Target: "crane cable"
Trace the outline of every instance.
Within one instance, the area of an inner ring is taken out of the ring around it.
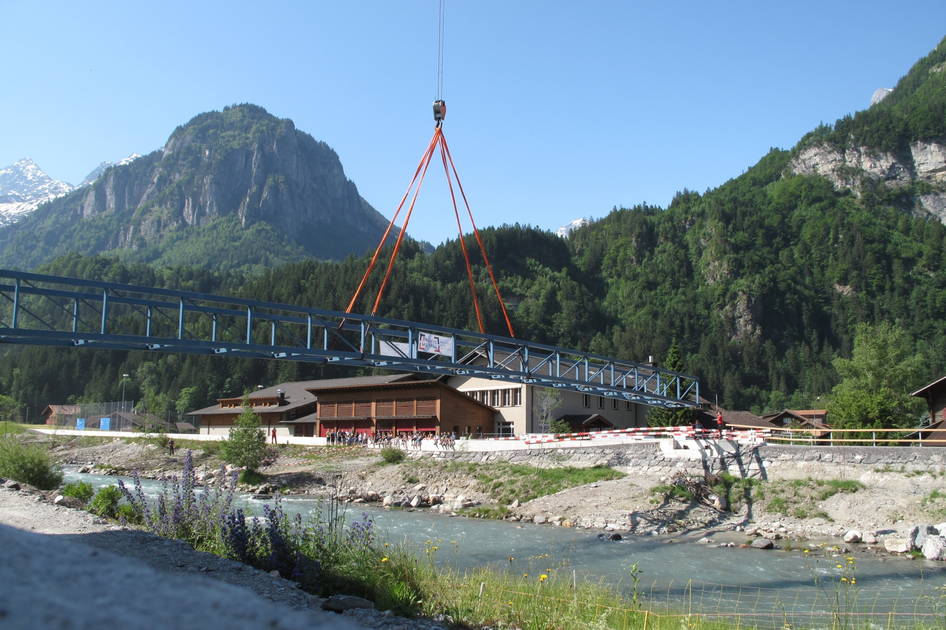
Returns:
[[[391,276],[394,264],[398,254],[431,160],[435,151],[439,148],[457,225],[459,244],[463,255],[477,323],[481,333],[485,333],[484,321],[477,293],[468,249],[465,241],[453,182],[454,178],[472,225],[474,235],[503,315],[508,333],[511,337],[515,335],[505,303],[501,295],[496,278],[474,218],[441,126],[446,109],[442,98],[443,80],[444,0],[439,0],[438,29],[437,96],[434,106],[435,126],[434,135],[425,150],[408,187],[401,199],[394,214],[378,244],[364,274],[345,311],[351,313],[364,289],[383,248],[408,197],[412,197],[403,224],[399,231],[382,280],[372,306],[371,314],[375,316]]]
[[[444,37],[444,26],[445,0],[439,0],[438,25],[438,56],[437,71],[436,90],[437,100],[442,100],[443,92],[443,71],[444,57],[443,53]]]

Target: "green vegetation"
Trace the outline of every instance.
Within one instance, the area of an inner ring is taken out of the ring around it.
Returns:
[[[243,412],[238,416],[229,432],[228,439],[222,441],[221,450],[221,456],[228,463],[254,471],[259,467],[266,453],[266,441],[264,433],[260,427],[259,417],[252,410],[248,404],[244,403]]]
[[[860,323],[856,328],[852,358],[836,358],[833,363],[842,380],[833,389],[828,410],[833,428],[891,428],[915,426],[917,418],[925,407],[923,400],[909,396],[912,386],[923,380],[922,355],[903,330],[888,323],[882,323],[875,326]]]
[[[767,482],[760,486],[753,499],[762,501],[766,510],[772,512],[804,519],[818,517],[831,520],[828,514],[818,508],[817,504],[839,493],[854,493],[865,487],[861,482],[849,480],[827,480],[807,478],[792,480]]]
[[[245,485],[259,485],[265,482],[265,477],[257,471],[248,469],[240,472],[238,476],[238,482]]]
[[[936,518],[946,518],[946,491],[935,489],[920,499],[920,505],[927,513]]]
[[[46,450],[39,446],[21,443],[13,434],[2,434],[0,438],[0,477],[7,478],[31,485],[41,490],[51,490],[56,488],[62,483],[62,473],[58,466],[52,461]]]
[[[62,487],[61,491],[61,495],[76,498],[84,503],[88,503],[95,493],[92,485],[86,482],[72,482]]]
[[[106,486],[99,489],[92,498],[87,507],[90,512],[102,517],[116,519],[119,515],[119,505],[122,499],[122,493],[117,486]]]
[[[399,463],[405,459],[406,455],[403,450],[393,447],[383,447],[380,453],[383,461],[387,464],[395,464]]]
[[[568,488],[580,486],[596,482],[621,478],[624,474],[608,467],[600,466],[585,468],[564,467],[560,468],[540,468],[524,465],[501,463],[493,464],[468,464],[470,472],[476,476],[480,490],[487,493],[500,504],[507,505],[518,499],[522,503],[541,496],[552,494]]]
[[[19,434],[25,432],[26,430],[23,426],[14,422],[8,421],[0,421],[0,436],[4,435],[13,434]]]

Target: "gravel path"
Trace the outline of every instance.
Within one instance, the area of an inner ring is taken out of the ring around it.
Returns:
[[[303,592],[291,582],[236,562],[193,550],[188,544],[113,525],[88,513],[48,503],[41,494],[0,488],[0,545],[3,561],[0,565],[0,625],[4,628],[53,628],[88,629],[115,626],[126,628],[190,628],[198,619],[213,626],[239,630],[244,628],[361,630],[365,628],[389,628],[393,630],[433,630],[445,627],[428,620],[409,620],[369,609],[351,610],[341,615],[321,610],[322,599]]]

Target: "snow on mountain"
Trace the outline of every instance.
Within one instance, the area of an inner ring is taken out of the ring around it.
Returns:
[[[142,156],[136,153],[134,153],[129,156],[117,162],[104,161],[89,173],[77,187],[78,188],[91,184],[95,181],[109,168],[113,166],[118,166],[127,164]]]
[[[570,233],[577,229],[590,224],[590,220],[583,218],[579,218],[573,220],[567,224],[558,228],[556,234],[560,237],[564,238],[568,237]]]
[[[74,189],[70,184],[52,179],[41,168],[28,158],[24,158],[11,165],[0,170],[0,226],[14,223],[43,203],[52,200],[69,192]]]

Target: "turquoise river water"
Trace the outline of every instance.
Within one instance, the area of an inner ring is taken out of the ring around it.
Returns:
[[[380,538],[408,546],[423,555],[425,547],[437,545],[436,562],[462,569],[483,566],[533,575],[543,573],[608,583],[631,595],[634,590],[649,609],[731,616],[736,613],[744,614],[746,624],[804,627],[831,625],[832,614],[839,611],[870,615],[859,619],[885,627],[899,627],[916,622],[935,627],[946,627],[946,563],[858,554],[852,568],[845,557],[826,550],[798,551],[766,551],[736,548],[721,548],[695,543],[669,543],[661,537],[630,537],[618,542],[603,541],[587,530],[445,516],[424,511],[388,510],[359,504],[347,506],[346,520],[372,519]],[[290,497],[282,499],[285,512],[308,514],[319,509],[319,500]],[[115,484],[119,478],[66,471],[67,481],[84,480],[96,487]],[[236,503],[252,514],[261,514],[264,503],[242,495]],[[143,490],[151,496],[161,491],[161,482],[142,480]],[[856,577],[856,586],[840,581],[842,577]],[[636,564],[638,580],[635,588],[631,568]]]

